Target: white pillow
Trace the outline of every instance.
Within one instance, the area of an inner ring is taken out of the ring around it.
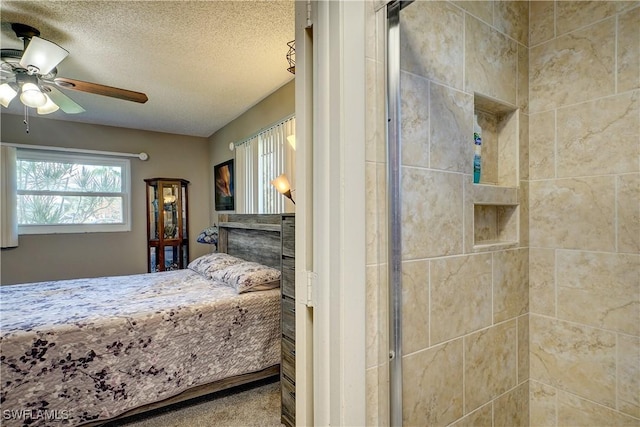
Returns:
[[[224,269],[229,266],[246,262],[245,260],[223,253],[210,253],[197,258],[188,264],[188,268],[200,274],[209,279],[211,279],[213,274],[217,271]]]
[[[280,281],[281,271],[255,262],[242,262],[225,267],[214,272],[211,278],[232,287],[239,293],[272,289],[280,287]]]

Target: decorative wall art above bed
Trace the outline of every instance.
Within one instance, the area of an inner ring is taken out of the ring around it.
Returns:
[[[229,211],[235,209],[234,184],[234,160],[232,159],[214,166],[215,192],[215,211]]]

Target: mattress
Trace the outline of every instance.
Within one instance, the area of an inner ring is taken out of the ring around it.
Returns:
[[[279,363],[280,289],[239,294],[230,286],[207,279],[190,269],[157,273],[60,281],[0,287],[0,366],[2,426],[78,425],[88,421],[112,418],[134,408],[171,397],[190,388],[237,375],[258,371]]]

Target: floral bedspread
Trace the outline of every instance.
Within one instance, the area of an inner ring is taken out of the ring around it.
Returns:
[[[279,363],[279,289],[238,294],[230,287],[205,278],[190,269],[157,273],[4,286],[0,287],[0,389],[1,425],[6,426],[69,426],[116,416],[137,407],[173,396],[191,387],[236,375],[257,371]]]

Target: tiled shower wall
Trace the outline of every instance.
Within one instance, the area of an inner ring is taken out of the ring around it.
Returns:
[[[402,12],[403,203],[404,337],[404,425],[507,426],[640,426],[640,190],[639,163],[640,9],[637,2],[453,2],[417,1]],[[367,30],[367,228],[368,232],[367,357],[368,425],[384,425],[388,418],[387,331],[384,112],[384,18],[374,13],[376,2],[370,2]],[[519,150],[509,164],[519,166],[516,193],[471,185],[470,136],[474,91],[518,107]],[[520,238],[517,247],[476,253],[473,246],[473,202],[490,200],[509,204],[517,198]]]
[[[637,2],[531,2],[530,41],[530,250],[531,426],[640,426],[640,217],[639,169],[640,129],[640,9]]]
[[[405,425],[435,426],[446,425],[528,425],[529,401],[528,232],[526,207],[528,99],[528,2],[459,2],[417,1],[401,11],[402,194],[403,298],[403,417]],[[385,186],[383,44],[371,42],[367,51],[369,111],[367,158],[368,289],[367,374],[370,425],[382,425],[387,421],[386,394],[387,383],[386,332],[387,303],[386,286]],[[478,93],[517,110],[512,139],[522,146],[500,153],[502,171],[511,171],[512,187],[481,186],[472,184],[474,94]],[[520,231],[515,243],[483,248],[474,247],[474,203],[519,205],[514,215]],[[384,40],[384,21],[371,13],[368,39]]]

